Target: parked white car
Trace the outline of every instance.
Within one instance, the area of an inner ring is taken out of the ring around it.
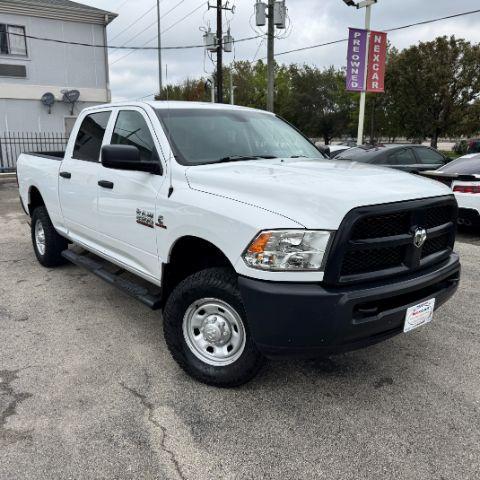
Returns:
[[[452,188],[459,206],[458,222],[460,225],[480,227],[480,154],[476,154],[468,154],[461,157],[432,172],[427,172],[427,176],[438,180]]]
[[[31,219],[32,247],[40,263],[49,268],[68,260],[88,269],[153,308],[162,308],[165,340],[177,363],[196,379],[217,386],[239,385],[254,377],[266,357],[327,355],[372,344],[430,322],[434,311],[454,293],[460,279],[459,257],[453,252],[457,204],[451,191],[441,184],[390,169],[346,161],[336,162],[325,158],[305,136],[271,113],[234,106],[175,102],[110,103],[85,110],[79,115],[65,153],[22,154],[18,161],[18,179],[22,205]],[[134,273],[138,281],[125,278],[124,271]]]

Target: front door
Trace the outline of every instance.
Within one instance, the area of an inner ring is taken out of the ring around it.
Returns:
[[[101,165],[98,174],[98,213],[99,231],[108,254],[119,262],[131,267],[140,275],[151,280],[159,280],[161,264],[158,259],[155,229],[155,208],[156,200],[165,176],[139,171],[129,171],[106,168]],[[138,148],[140,153],[140,161],[151,160],[161,161],[158,153],[160,149],[150,120],[144,109],[133,107],[116,110],[112,129],[110,143],[114,145],[132,145]]]
[[[417,172],[420,166],[418,163],[418,161],[413,152],[410,148],[406,147],[401,149],[395,149],[395,151],[388,154],[387,160],[386,164],[391,167],[408,172]]]
[[[69,144],[60,168],[59,187],[60,204],[66,227],[72,240],[97,248],[98,237],[97,222],[97,177],[101,166],[99,162],[101,147],[104,141],[105,133],[111,114],[111,110],[107,110],[85,115],[78,129],[72,132],[75,137],[75,144]]]
[[[426,147],[415,147],[414,150],[415,154],[418,159],[418,161],[422,166],[420,170],[435,170],[439,168],[445,164],[446,160],[444,156],[432,148]]]

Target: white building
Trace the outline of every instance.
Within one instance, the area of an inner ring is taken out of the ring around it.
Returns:
[[[107,49],[40,40],[44,38],[102,46],[106,45],[106,26],[115,18],[116,14],[66,0],[0,0],[0,134],[8,132],[69,132],[77,114],[84,107],[110,101]],[[78,90],[80,97],[75,105],[64,103],[64,91]],[[45,93],[52,93],[56,102],[49,108],[40,101]]]

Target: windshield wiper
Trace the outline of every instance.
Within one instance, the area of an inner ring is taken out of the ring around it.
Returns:
[[[310,158],[305,155],[293,155],[288,158]]]
[[[219,159],[211,163],[221,163],[237,161],[249,160],[262,159],[273,159],[278,157],[271,155],[230,155],[232,156],[227,156]]]

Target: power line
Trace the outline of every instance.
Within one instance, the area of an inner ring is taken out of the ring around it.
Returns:
[[[397,31],[409,28],[416,26],[423,25],[440,21],[459,17],[473,14],[480,13],[480,9],[477,10],[469,11],[442,17],[434,19],[427,20],[392,28],[384,30],[382,31],[390,32]],[[327,46],[344,42],[349,39],[339,39],[333,41],[300,48],[282,52],[277,53],[275,56],[285,55],[291,53]],[[263,37],[263,35],[257,35],[256,37],[252,37],[248,39],[244,39],[236,40],[235,42],[245,41],[257,38]],[[150,94],[145,96],[138,99],[140,100],[156,94]],[[253,64],[255,60],[248,62]],[[255,58],[258,54],[258,49],[255,56]]]
[[[126,26],[126,28],[125,28],[109,40],[114,40],[127,31],[139,21],[142,19],[155,8],[156,8],[156,5],[154,5],[150,8],[139,17],[135,20]]]
[[[17,36],[34,40],[70,45],[105,49],[142,50],[146,51],[159,49],[155,46],[130,46],[112,46],[101,44],[93,44],[80,42],[76,42],[17,33],[9,32],[8,35]],[[387,32],[396,31],[449,19],[473,14],[480,13],[480,9],[471,11],[419,22],[383,30]],[[344,42],[348,39],[339,39],[333,41],[299,48],[287,51],[277,53],[276,56],[278,56],[305,50],[313,49],[338,43]],[[214,45],[195,44],[197,45],[169,46],[162,47],[162,50],[177,50],[203,48]],[[238,43],[257,39],[263,37],[263,34],[234,40],[234,43]],[[190,15],[203,6],[204,2],[197,9],[191,12],[184,17],[167,28],[163,33],[169,30],[185,19]],[[145,43],[148,43],[157,38],[156,36]]]
[[[406,29],[413,27],[437,22],[449,19],[456,18],[477,13],[479,13],[480,9],[476,9],[478,10],[469,11],[433,19],[421,21],[401,26],[388,29],[384,29],[381,31],[390,32]],[[321,47],[344,42],[349,41],[345,38],[343,39],[336,40],[329,42],[308,46],[277,53],[274,55],[277,56],[284,55],[301,51],[303,51]]]
[[[123,6],[127,4],[129,0],[124,0],[124,1],[120,3],[116,8],[115,6],[115,10],[120,10]]]
[[[152,27],[153,26],[157,25],[157,20],[155,20],[155,21],[130,38],[121,45],[124,46],[136,38],[137,38]],[[179,6],[187,0],[180,0],[176,5],[166,12],[161,16],[161,19],[164,19],[167,15],[173,11]],[[144,17],[145,15],[155,8],[156,8],[156,5],[153,7],[141,17],[137,20],[137,21]],[[133,24],[129,25],[132,26]]]
[[[161,36],[167,32],[180,23],[192,15],[201,8],[205,6],[205,2],[201,2],[203,3],[197,7],[193,10],[188,13],[183,17],[177,21],[161,32]],[[129,56],[134,53],[135,50],[132,50],[132,51],[118,58],[109,64],[112,65]],[[159,35],[155,35],[154,37],[146,41],[142,46],[142,48],[144,47],[148,49],[150,47],[146,47],[147,44],[157,39]]]
[[[58,39],[46,38],[36,36],[13,33],[8,33],[8,35],[17,36],[34,40],[50,42],[68,45],[107,49],[115,49],[152,51],[158,50],[158,46],[111,46],[99,44],[92,44],[77,42],[66,41]],[[173,50],[192,49],[203,48],[217,45],[211,44],[212,45],[197,44],[195,45],[171,46],[162,47],[161,50]],[[258,35],[256,36],[248,37],[234,40],[234,43],[238,43],[253,40],[262,36]],[[173,24],[164,31],[163,33],[171,29],[176,24]],[[145,43],[147,43],[158,38],[156,37]]]

